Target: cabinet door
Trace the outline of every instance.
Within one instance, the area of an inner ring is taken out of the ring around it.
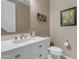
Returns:
[[[37,42],[33,44],[32,43],[32,47],[33,53],[35,53],[39,51],[42,51],[44,48],[44,50],[48,49],[49,45],[50,45],[50,41],[47,39],[48,40],[43,40],[39,42]]]
[[[38,52],[33,54],[30,59],[47,59],[48,54],[48,50],[41,50],[43,51],[38,51]]]

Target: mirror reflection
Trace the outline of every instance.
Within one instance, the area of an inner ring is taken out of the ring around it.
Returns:
[[[1,0],[1,33],[2,35],[7,34],[21,33],[28,32],[30,29],[30,0]]]

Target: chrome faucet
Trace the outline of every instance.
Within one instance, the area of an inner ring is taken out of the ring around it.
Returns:
[[[20,39],[26,38],[27,37],[23,34],[21,34]]]

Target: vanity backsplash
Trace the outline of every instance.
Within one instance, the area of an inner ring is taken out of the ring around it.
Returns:
[[[1,41],[8,40],[10,40],[15,39],[15,40],[19,38],[28,37],[26,36],[31,36],[31,33],[21,33],[23,34],[19,34],[11,35],[2,35],[1,37]]]

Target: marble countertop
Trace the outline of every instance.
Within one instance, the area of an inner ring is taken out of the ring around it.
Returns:
[[[16,43],[16,44],[12,42],[14,40],[9,40],[1,41],[1,53],[14,49],[27,45],[37,42],[48,39],[51,39],[48,37],[43,38],[45,37],[35,37],[31,39],[31,40],[19,43]]]

